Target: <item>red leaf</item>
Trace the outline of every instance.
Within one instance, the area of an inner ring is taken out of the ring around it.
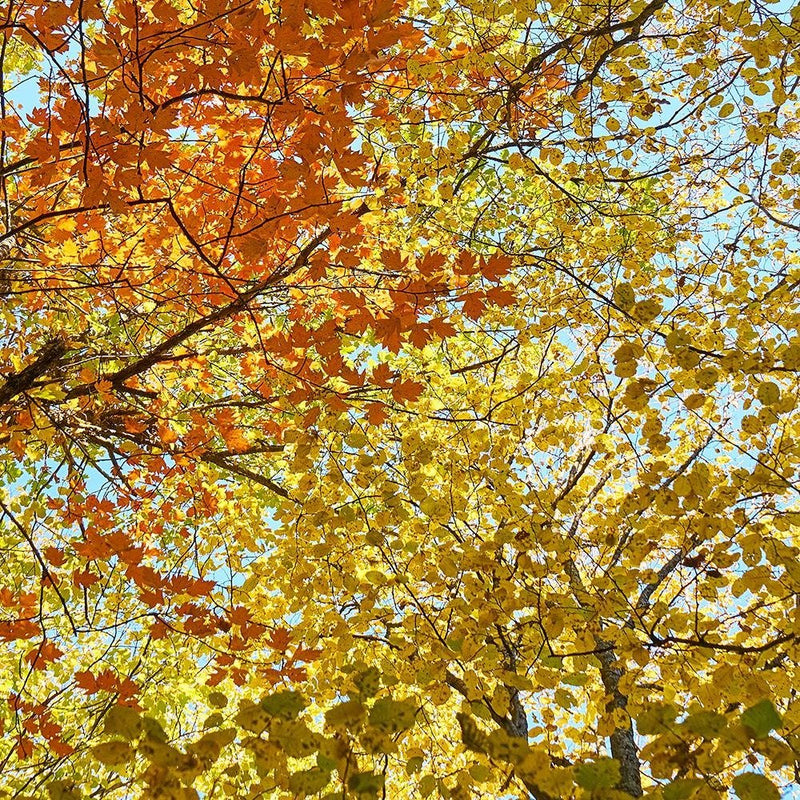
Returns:
[[[414,402],[421,394],[424,389],[424,385],[420,383],[410,380],[402,380],[395,383],[392,387],[392,395],[396,402]]]
[[[34,748],[33,742],[29,739],[19,735],[17,738],[16,750],[16,754],[19,760],[27,760],[32,756]]]
[[[75,748],[61,739],[54,739],[49,742],[50,749],[56,756],[63,757],[69,756],[75,752]]]
[[[45,556],[50,564],[57,567],[62,565],[65,560],[65,556],[62,550],[53,546],[48,546],[43,551]]]
[[[292,659],[293,661],[310,662],[319,658],[322,654],[323,650],[319,649],[299,647],[295,652]]]
[[[99,581],[100,577],[87,570],[80,571],[76,570],[72,574],[72,578],[74,585],[79,586],[88,587]]]
[[[231,611],[229,615],[230,622],[235,625],[242,626],[246,624],[250,619],[250,610],[243,606],[236,606]]]
[[[389,318],[378,320],[375,324],[375,331],[376,335],[388,349],[394,352],[398,352],[401,344],[401,333],[402,329],[400,319],[396,317],[389,317]]]
[[[511,271],[513,264],[512,259],[506,255],[496,254],[487,259],[482,259],[480,270],[483,276],[491,281],[497,281]]]
[[[517,301],[517,297],[513,291],[499,286],[489,289],[486,293],[486,297],[492,304],[502,307],[514,305]]]
[[[391,383],[394,373],[386,363],[381,363],[371,371],[371,382],[376,386],[383,388],[387,388]]]
[[[291,635],[288,629],[281,627],[272,632],[268,641],[271,647],[279,652],[284,653],[291,642]]]
[[[432,332],[430,327],[426,323],[421,323],[414,326],[411,330],[409,336],[410,341],[418,348],[424,347],[432,338]]]
[[[75,673],[75,684],[89,695],[97,693],[99,687],[93,674],[89,671],[83,671]]]
[[[461,298],[463,305],[462,309],[464,314],[471,319],[476,320],[481,316],[485,308],[485,294],[478,292],[473,292],[465,295]]]
[[[367,419],[371,425],[377,426],[381,424],[386,420],[387,414],[385,405],[381,403],[370,403],[367,407]]]
[[[44,669],[47,664],[61,658],[64,654],[52,641],[46,641],[37,647],[32,649],[26,654],[25,659],[34,669]]]
[[[429,323],[430,328],[443,340],[454,335],[458,330],[450,323],[441,318],[434,318]]]
[[[296,682],[305,681],[307,678],[307,673],[305,669],[306,668],[288,667],[283,671],[291,680]]]
[[[18,620],[14,621],[0,621],[0,641],[11,641],[17,639],[29,639],[39,635],[40,629],[39,624],[32,620]]]

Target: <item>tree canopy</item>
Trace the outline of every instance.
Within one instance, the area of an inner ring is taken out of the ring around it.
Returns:
[[[800,6],[778,1],[410,0],[5,0],[0,15],[0,641],[0,798],[204,800],[208,798],[524,798],[528,800],[780,800],[800,785],[800,425],[800,249]]]

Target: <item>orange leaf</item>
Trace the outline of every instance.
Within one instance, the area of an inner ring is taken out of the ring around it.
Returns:
[[[392,395],[396,402],[414,401],[419,397],[424,389],[424,385],[412,380],[402,380],[395,383],[392,387]]]
[[[486,298],[493,304],[501,307],[505,307],[513,305],[517,302],[517,297],[513,291],[500,286],[489,289],[486,293]]]
[[[371,425],[377,426],[383,423],[387,417],[386,406],[381,403],[370,403],[367,407],[367,419]]]
[[[34,669],[44,669],[46,664],[57,660],[65,654],[55,644],[50,641],[46,641],[37,647],[32,649],[26,654],[25,659]]]
[[[158,423],[158,432],[162,443],[166,445],[173,444],[178,441],[179,437],[178,433],[177,433],[165,423]]]
[[[324,650],[300,647],[294,652],[292,661],[310,662],[319,658],[322,654]]]
[[[97,681],[92,673],[88,670],[75,673],[75,681],[76,685],[89,695],[96,693],[99,689]]]
[[[481,274],[489,280],[493,281],[497,281],[511,271],[513,264],[512,259],[506,255],[496,254],[487,259],[482,261],[480,268]]]
[[[17,737],[16,754],[19,760],[27,760],[32,756],[34,749],[34,743],[29,739],[20,735]]]
[[[463,304],[462,309],[464,314],[471,319],[476,320],[481,316],[485,308],[485,295],[480,292],[473,292],[465,295],[461,298]]]
[[[281,627],[272,632],[268,641],[271,647],[279,652],[284,653],[291,642],[291,635],[288,629]]]
[[[62,550],[53,546],[48,546],[43,551],[45,556],[50,564],[57,567],[62,565],[65,560],[65,556]]]

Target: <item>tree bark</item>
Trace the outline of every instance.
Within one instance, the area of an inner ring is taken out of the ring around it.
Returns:
[[[641,797],[643,793],[641,784],[640,763],[637,746],[634,735],[633,724],[629,721],[626,727],[616,728],[610,736],[610,744],[612,757],[619,762],[621,778],[617,788],[635,797]],[[627,698],[618,688],[623,672],[618,663],[612,646],[606,642],[598,640],[601,679],[609,697],[608,710],[625,709],[627,705]]]

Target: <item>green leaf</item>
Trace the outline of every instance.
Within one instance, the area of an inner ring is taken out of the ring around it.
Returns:
[[[302,720],[293,720],[279,719],[270,727],[270,741],[274,741],[279,744],[285,753],[291,757],[302,758],[309,756],[318,750],[322,740],[319,734],[311,731]]]
[[[217,747],[221,749],[231,744],[236,738],[236,731],[231,728],[226,728],[205,733],[199,741],[202,742],[211,742]]]
[[[485,704],[479,701],[473,701],[470,705],[470,709],[473,715],[484,720],[492,720],[490,709]]]
[[[271,716],[276,717],[281,717],[288,720],[295,719],[306,706],[308,704],[302,694],[294,691],[281,691],[268,696],[262,699],[259,705],[261,709]]]
[[[336,705],[325,713],[325,719],[327,724],[333,727],[347,729],[359,726],[363,720],[366,714],[366,710],[362,703],[356,700],[349,700]]]
[[[212,691],[208,697],[208,703],[212,706],[218,708],[223,708],[227,705],[228,701],[227,695],[220,691]]]
[[[288,785],[291,792],[303,795],[315,794],[322,790],[330,781],[330,773],[318,767],[295,773],[289,776]]]
[[[348,783],[348,788],[358,795],[375,797],[383,787],[384,783],[383,775],[370,772],[364,772],[362,773],[356,773],[349,778]]]
[[[184,755],[181,751],[168,745],[159,742],[146,740],[139,745],[137,752],[156,766],[166,769],[174,769],[183,761]]]
[[[577,784],[583,788],[591,790],[614,787],[620,780],[620,766],[617,760],[609,758],[603,758],[593,762],[586,762],[579,765],[576,770],[575,777]]]
[[[708,739],[712,739],[717,737],[724,731],[728,724],[727,720],[723,715],[710,711],[703,711],[691,715],[682,723],[681,727],[690,733]]]
[[[778,728],[782,725],[782,719],[776,710],[773,704],[768,700],[763,700],[742,713],[741,718],[742,724],[746,726],[751,734],[755,738],[764,738],[769,734],[771,730]]]
[[[780,800],[780,793],[776,786],[768,779],[762,775],[754,773],[745,773],[738,776],[733,779],[733,789],[737,796],[742,800]]]
[[[370,667],[360,672],[355,678],[354,682],[360,693],[366,697],[371,697],[375,695],[380,688],[381,680],[380,672],[374,667]]]
[[[437,783],[436,778],[432,775],[426,775],[419,781],[418,788],[419,792],[423,797],[427,797],[435,790]]]
[[[96,745],[91,748],[92,756],[103,764],[110,767],[121,765],[131,760],[134,755],[134,751],[128,742],[121,740],[112,740],[112,741],[101,743]]]
[[[518,764],[526,757],[529,752],[526,739],[522,737],[510,736],[503,728],[499,728],[492,731],[487,738],[486,750],[488,754],[494,758],[511,763]]]
[[[224,722],[224,718],[222,714],[218,712],[216,712],[206,717],[206,718],[203,724],[203,728],[206,729],[220,726]]]
[[[126,739],[134,739],[142,732],[143,726],[143,722],[139,713],[130,707],[117,705],[109,709],[105,717],[103,733],[106,735],[116,736],[120,736]]]
[[[638,732],[643,735],[655,735],[663,732],[670,727],[677,717],[678,711],[675,707],[665,704],[656,704],[643,712],[637,717],[636,722]]]
[[[256,734],[263,732],[269,726],[270,716],[258,705],[247,702],[243,702],[235,718],[236,723],[245,729]]]
[[[369,723],[380,730],[389,731],[394,733],[407,730],[413,726],[417,709],[415,704],[411,701],[398,701],[388,698],[377,700],[369,713]]]
[[[155,719],[147,716],[146,716],[141,719],[143,731],[148,739],[162,743],[167,743],[168,737],[162,725]]]
[[[487,782],[493,776],[491,771],[486,765],[475,763],[469,769],[469,773],[472,778],[479,783]]]
[[[488,737],[477,725],[471,717],[462,713],[456,715],[461,728],[462,740],[465,747],[473,752],[486,753],[488,744]]]
[[[63,780],[57,780],[49,783],[47,786],[48,793],[51,800],[80,800],[82,796],[79,790],[75,788],[73,784],[69,781]]]
[[[554,669],[561,670],[563,662],[561,657],[555,656],[546,655],[541,657],[540,661],[543,666]]]
[[[415,756],[410,758],[407,762],[405,767],[407,774],[411,775],[415,773],[420,771],[422,767],[425,759],[421,756]]]
[[[39,397],[50,400],[58,401],[62,400],[66,397],[67,393],[61,386],[51,383],[38,390],[35,394]]]

